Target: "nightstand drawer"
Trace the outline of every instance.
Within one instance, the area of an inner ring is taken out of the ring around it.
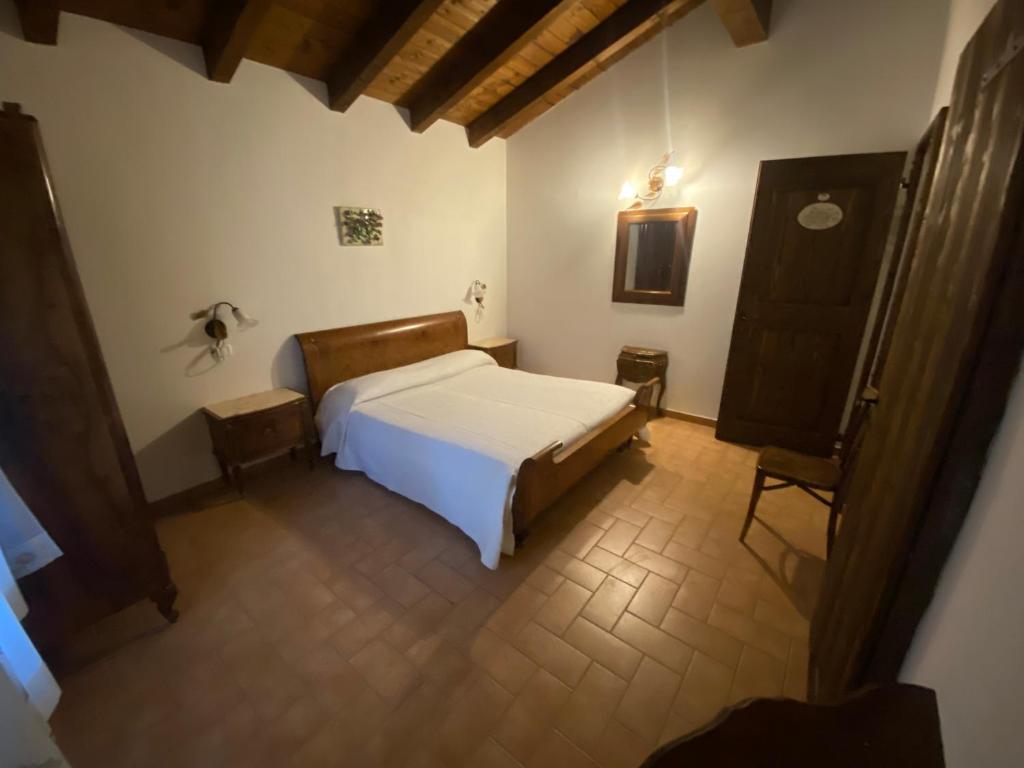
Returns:
[[[617,371],[619,376],[627,381],[643,383],[654,377],[659,376],[664,372],[665,365],[648,360],[620,357],[617,363]]]
[[[229,420],[224,424],[227,440],[227,452],[232,460],[247,461],[264,456],[274,451],[289,448],[304,441],[303,422],[301,410],[306,403],[301,402],[283,406],[272,410],[239,416]]]
[[[213,444],[213,451],[226,481],[233,479],[239,491],[243,490],[242,467],[262,459],[268,459],[287,450],[295,457],[301,448],[307,452],[311,470],[315,465],[317,440],[309,401],[303,394],[287,389],[276,389],[210,405],[203,408]]]

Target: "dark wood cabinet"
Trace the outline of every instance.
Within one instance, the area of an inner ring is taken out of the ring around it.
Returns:
[[[662,415],[661,404],[666,386],[668,361],[668,352],[664,350],[632,346],[625,346],[621,349],[617,362],[617,373],[615,383],[620,385],[623,381],[642,383],[658,378],[658,394],[656,404],[656,411],[658,415]]]
[[[810,696],[827,703],[862,685],[896,680],[985,472],[990,450],[1024,359],[1024,144],[1024,56],[1014,54],[1024,36],[1024,1],[999,0],[961,54],[945,129],[925,142],[939,141],[933,179],[915,200],[904,285],[892,295],[899,298],[890,309],[892,329],[883,358],[876,359],[879,393],[852,476],[832,559],[828,563],[810,634]]]
[[[139,599],[151,598],[166,617],[173,620],[176,591],[156,535],[66,235],[36,121],[12,104],[5,104],[0,116],[0,467],[64,554],[56,561],[21,581],[30,609],[25,626],[43,648],[59,647],[76,630]]]
[[[290,450],[294,456],[300,448],[307,451],[312,469],[315,460],[316,436],[309,401],[303,394],[287,389],[277,389],[208,406],[203,409],[209,427],[214,453],[226,481],[233,480],[239,491],[243,491],[242,468],[247,465]]]

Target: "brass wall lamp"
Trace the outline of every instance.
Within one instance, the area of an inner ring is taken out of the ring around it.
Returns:
[[[220,301],[213,304],[208,308],[191,313],[190,318],[194,320],[208,319],[203,327],[204,332],[214,341],[210,346],[210,354],[215,360],[220,361],[233,354],[233,348],[227,341],[229,333],[228,321],[229,317],[233,317],[238,328],[243,329],[255,326],[258,321],[244,313],[241,308],[226,301]]]
[[[641,208],[645,202],[652,202],[658,199],[666,187],[673,187],[680,181],[684,169],[674,164],[675,150],[672,150],[662,156],[659,162],[650,169],[646,182],[646,188],[639,189],[630,181],[625,181],[620,189],[619,199],[632,201],[630,208]]]

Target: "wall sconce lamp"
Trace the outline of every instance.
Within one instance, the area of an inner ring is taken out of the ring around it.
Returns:
[[[673,163],[676,151],[672,150],[663,155],[660,161],[650,169],[646,183],[646,189],[639,190],[628,180],[624,182],[620,190],[619,199],[633,201],[631,208],[641,207],[645,202],[652,202],[660,197],[665,187],[674,187],[680,180],[684,170]]]
[[[213,340],[209,350],[211,355],[215,360],[220,361],[233,354],[233,347],[226,341],[229,335],[227,323],[229,316],[233,316],[238,328],[242,329],[254,326],[259,322],[245,314],[240,308],[226,301],[219,301],[207,308],[190,314],[190,318],[194,320],[208,319],[203,328],[204,332]]]
[[[463,300],[467,304],[475,305],[475,318],[478,322],[482,319],[484,311],[484,302],[487,288],[486,284],[479,280],[474,280],[469,286]]]

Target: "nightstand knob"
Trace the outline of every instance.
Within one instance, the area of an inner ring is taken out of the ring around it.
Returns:
[[[268,426],[264,428],[263,433],[266,437],[274,433],[275,429],[273,426]]]

